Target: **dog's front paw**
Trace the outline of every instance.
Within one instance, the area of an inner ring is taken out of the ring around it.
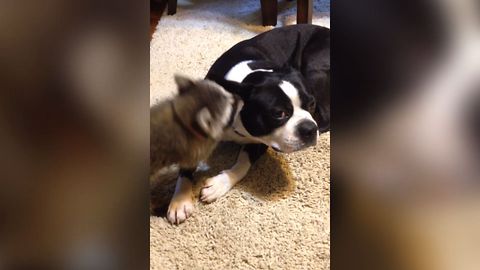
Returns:
[[[173,224],[177,224],[177,225],[185,221],[193,212],[194,207],[193,202],[191,196],[174,196],[170,202],[167,214],[167,218],[169,222]]]
[[[223,172],[218,175],[214,177],[210,178],[206,180],[201,192],[201,201],[209,203],[214,201],[228,192],[232,187],[232,180],[228,173]]]

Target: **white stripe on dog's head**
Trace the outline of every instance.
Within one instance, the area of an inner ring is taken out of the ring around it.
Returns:
[[[298,91],[290,82],[282,80],[282,81],[279,85],[279,86],[283,91],[291,100],[294,107],[301,107],[301,102],[300,100]]]
[[[273,70],[271,69],[258,69],[252,70],[248,64],[253,62],[253,60],[248,60],[240,62],[231,68],[225,76],[225,79],[230,81],[234,81],[240,83],[250,74],[254,72],[262,71],[265,72],[273,72]]]

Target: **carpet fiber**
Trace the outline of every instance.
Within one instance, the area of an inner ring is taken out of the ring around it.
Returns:
[[[330,210],[329,206],[330,194],[329,188],[330,168],[330,136],[323,133],[317,145],[306,150],[290,154],[282,154],[270,151],[257,162],[246,177],[225,196],[211,204],[197,203],[194,214],[185,223],[178,226],[169,225],[164,216],[175,185],[175,166],[151,176],[153,198],[159,207],[160,217],[152,216],[150,220],[150,251],[151,269],[329,269],[330,263]],[[272,28],[261,26],[260,0],[237,0],[221,1],[206,0],[202,1],[179,1],[177,14],[173,16],[163,16],[152,38],[150,50],[151,54],[150,77],[151,105],[176,93],[173,77],[173,73],[181,73],[197,78],[203,78],[211,64],[225,51],[238,42]],[[223,142],[207,163],[209,168],[198,174],[199,186],[204,179],[232,166],[239,149],[237,145]],[[279,25],[295,24],[296,2],[279,1]],[[329,13],[330,5],[328,1],[314,1],[314,23],[329,27]],[[198,197],[199,191],[198,185],[194,191]]]

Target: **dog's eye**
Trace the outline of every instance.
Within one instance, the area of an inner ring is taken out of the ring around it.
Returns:
[[[287,118],[288,116],[288,115],[285,111],[281,110],[275,110],[272,112],[272,116],[277,119],[281,120]]]

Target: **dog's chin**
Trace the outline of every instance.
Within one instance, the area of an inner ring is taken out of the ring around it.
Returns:
[[[303,150],[311,146],[312,146],[316,145],[316,141],[309,143],[300,142],[293,144],[283,144],[285,145],[275,144],[271,145],[272,149],[277,152],[286,153],[290,153]]]

